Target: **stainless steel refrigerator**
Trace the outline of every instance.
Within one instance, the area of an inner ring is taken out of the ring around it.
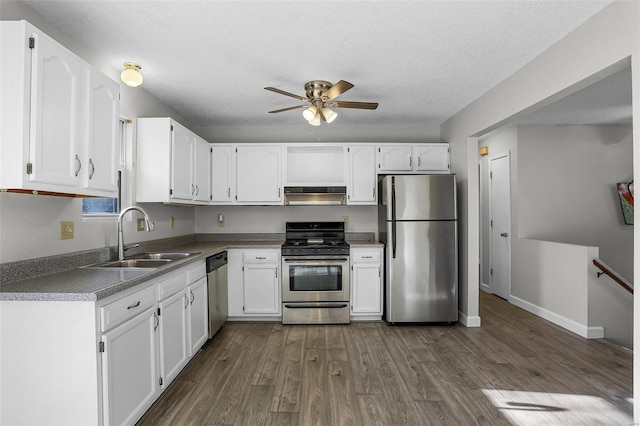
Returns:
[[[379,226],[379,238],[385,245],[385,319],[388,323],[423,322],[454,322],[458,320],[458,280],[456,182],[455,174],[443,175],[389,175],[381,178],[378,216]]]

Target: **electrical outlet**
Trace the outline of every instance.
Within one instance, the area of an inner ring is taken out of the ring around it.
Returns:
[[[169,223],[170,229],[174,229],[175,225],[175,220],[173,216],[170,216]]]
[[[349,216],[342,216],[342,220],[344,223],[346,228],[347,225],[348,227],[349,221]]]
[[[225,219],[223,214],[219,214],[218,217],[218,227],[224,227],[225,225]]]
[[[137,218],[137,231],[145,231],[145,223],[144,219],[139,218],[138,220]]]
[[[61,240],[68,239],[73,239],[74,237],[74,222],[70,221],[61,221],[60,224],[60,238]]]

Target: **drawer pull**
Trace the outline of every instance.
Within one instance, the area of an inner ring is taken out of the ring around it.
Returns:
[[[266,260],[266,257],[256,256],[255,259],[260,260]]]
[[[127,309],[130,309],[135,308],[139,306],[140,306],[141,301],[140,303],[140,301],[136,301],[138,302],[127,307]]]
[[[362,256],[363,259],[371,259],[374,257],[372,256]]]

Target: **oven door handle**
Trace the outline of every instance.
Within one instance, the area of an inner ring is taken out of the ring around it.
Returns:
[[[322,303],[303,303],[289,304],[285,304],[284,307],[291,309],[298,309],[319,308],[345,308],[349,305],[345,303],[328,303],[324,302]]]
[[[330,264],[338,264],[344,262],[348,262],[348,258],[323,259],[309,259],[309,258],[302,260],[298,260],[294,258],[283,258],[284,262],[288,264],[319,264],[323,265]]]

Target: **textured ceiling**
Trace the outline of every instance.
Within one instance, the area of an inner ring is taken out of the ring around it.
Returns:
[[[101,60],[119,70],[125,60],[141,63],[145,89],[197,126],[244,125],[289,125],[303,122],[300,109],[273,115],[266,112],[299,104],[295,99],[265,91],[265,85],[302,95],[305,81],[320,79],[335,82],[343,78],[356,86],[338,100],[380,102],[376,111],[338,109],[339,117],[331,126],[363,124],[439,124],[480,96],[598,12],[612,1],[293,1],[102,1],[26,0],[27,4],[87,49],[98,53]]]

